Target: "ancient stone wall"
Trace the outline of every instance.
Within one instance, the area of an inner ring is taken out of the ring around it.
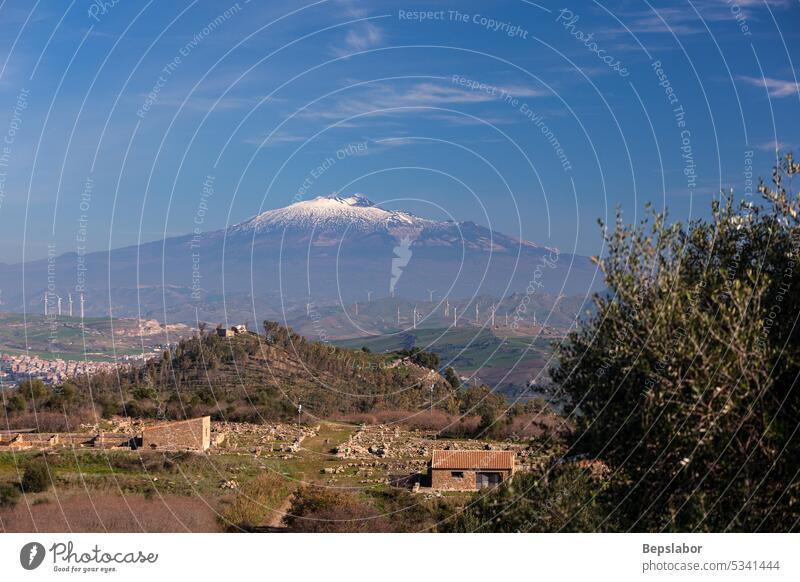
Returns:
[[[210,416],[182,421],[170,422],[144,428],[142,436],[142,448],[150,450],[191,450],[206,451],[210,446],[211,437],[210,428]]]

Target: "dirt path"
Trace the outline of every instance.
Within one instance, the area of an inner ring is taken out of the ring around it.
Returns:
[[[281,532],[286,530],[282,523],[284,515],[289,511],[294,492],[305,483],[318,480],[319,472],[326,462],[332,460],[333,456],[330,451],[336,446],[348,440],[355,430],[354,426],[338,424],[322,423],[319,434],[313,437],[304,440],[298,453],[298,463],[302,468],[300,475],[301,482],[297,483],[278,507],[273,511],[270,520],[258,530],[270,532]]]
[[[282,503],[274,511],[271,518],[265,525],[265,530],[277,532],[286,530],[282,523],[283,518],[290,508],[294,490],[292,490],[286,497]]]

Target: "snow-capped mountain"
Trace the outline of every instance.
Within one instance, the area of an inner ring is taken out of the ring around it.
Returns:
[[[327,196],[320,196],[308,201],[300,201],[283,208],[266,211],[229,229],[230,233],[251,232],[262,233],[289,230],[332,232],[345,232],[350,230],[362,233],[367,232],[386,232],[395,227],[412,227],[425,228],[434,226],[438,223],[405,212],[391,211],[379,207],[362,194],[345,197],[332,194]]]
[[[278,234],[291,239],[298,244],[303,242],[313,247],[329,247],[333,244],[341,246],[347,242],[365,237],[380,238],[384,245],[374,239],[370,250],[378,250],[387,245],[390,251],[396,244],[413,244],[416,249],[426,247],[430,249],[462,248],[477,251],[505,253],[539,248],[534,243],[507,236],[470,222],[437,221],[417,216],[407,212],[387,210],[377,205],[361,193],[346,197],[333,194],[295,203],[286,207],[267,211],[216,234],[234,237],[249,235],[251,239]]]
[[[480,294],[502,297],[515,292],[562,294],[584,293],[596,287],[600,279],[588,258],[563,253],[489,229],[473,222],[436,221],[405,212],[384,209],[361,194],[350,196],[323,196],[265,212],[223,230],[171,238],[130,247],[78,256],[71,252],[54,260],[59,295],[76,294],[77,275],[87,298],[87,314],[145,315],[159,317],[171,312],[171,321],[194,321],[206,311],[212,321],[234,304],[251,306],[254,311],[268,309],[274,318],[290,305],[305,305],[310,300],[349,303],[370,297],[427,298],[434,288],[440,297],[467,298]],[[42,260],[21,265],[0,265],[4,302],[10,307],[36,309],[48,284],[48,261]],[[26,296],[22,295],[24,273]]]

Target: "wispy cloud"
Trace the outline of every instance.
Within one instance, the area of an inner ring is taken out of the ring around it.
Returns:
[[[783,80],[771,78],[764,78],[744,76],[739,76],[738,79],[750,85],[762,88],[766,88],[770,97],[780,98],[794,95],[800,92],[797,82],[793,80]]]
[[[454,105],[472,105],[499,101],[504,93],[519,98],[537,98],[549,94],[543,89],[524,85],[494,86],[495,92],[474,89],[451,83],[447,78],[439,82],[427,81],[404,86],[397,84],[383,84],[362,90],[358,96],[347,96],[336,99],[333,104],[326,104],[313,112],[309,111],[307,115],[316,117],[321,116],[334,119],[339,119],[373,111],[377,114],[393,114],[393,110],[412,107],[444,107]]]
[[[368,22],[363,22],[355,25],[346,33],[344,41],[345,45],[345,49],[339,49],[340,54],[348,54],[352,52],[360,52],[374,47],[380,45],[385,35],[380,27]]]
[[[797,144],[781,141],[768,141],[756,145],[757,149],[773,153],[777,151],[787,152],[792,150],[797,149]]]
[[[778,7],[783,8],[789,6],[792,0],[737,0],[736,3],[741,7],[751,7],[756,8],[763,7],[766,5],[773,7]]]
[[[269,137],[269,138],[266,142],[264,141],[267,135],[247,138],[243,140],[244,143],[257,146],[260,148],[265,148],[283,145],[289,143],[296,143],[305,141],[309,136],[297,135],[283,132],[279,132]]]
[[[688,35],[703,32],[704,28],[699,23],[697,17],[693,12],[687,9],[667,8],[660,8],[657,12],[651,11],[637,13],[627,25],[634,34],[655,34],[672,33],[678,35]]]
[[[383,29],[372,22],[365,21],[352,24],[345,34],[342,46],[333,46],[333,53],[338,56],[343,56],[377,47],[383,42],[385,34]],[[350,0],[339,0],[335,3],[339,8],[339,12],[351,18],[367,18],[367,11],[362,5]]]
[[[722,2],[715,0],[701,0],[694,3],[703,21],[699,19],[695,11],[688,7],[665,7],[629,13],[623,20],[631,31],[636,34],[675,34],[679,36],[707,33],[703,20],[707,23],[720,22],[730,22],[736,19],[757,20],[757,13],[759,8],[763,8],[767,5],[777,8],[787,7],[787,0],[738,0],[734,3]],[[628,32],[623,29],[614,29],[616,33]],[[732,12],[734,4],[737,9],[736,13]]]

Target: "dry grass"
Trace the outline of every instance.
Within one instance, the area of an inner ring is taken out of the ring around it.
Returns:
[[[216,532],[220,530],[214,511],[201,499],[174,495],[166,495],[149,499],[141,496],[126,496],[104,493],[88,495],[76,492],[65,495],[29,496],[26,502],[21,498],[15,507],[0,510],[0,532],[35,532],[50,533],[73,532],[121,532],[125,533],[148,532],[158,533],[169,532]]]
[[[290,482],[284,477],[271,472],[260,474],[246,484],[230,498],[224,502],[219,520],[222,527],[229,530],[250,530],[267,525],[275,520],[275,512],[284,500],[288,497],[290,490]]]
[[[385,424],[397,425],[408,430],[416,430],[440,432],[442,436],[449,436],[458,437],[466,435],[476,430],[480,420],[478,416],[470,416],[466,417],[450,414],[442,410],[424,411],[383,410],[366,413],[358,413],[345,416],[341,420],[357,424],[364,423],[368,425]]]
[[[391,531],[391,526],[387,518],[374,508],[358,499],[357,495],[319,487],[309,486],[296,491],[290,508],[284,521],[291,532],[302,533],[378,533]]]
[[[514,438],[526,439],[546,437],[556,439],[566,436],[574,428],[562,417],[549,412],[534,412],[514,416],[510,423],[501,418],[491,429],[492,436],[499,439]]]
[[[7,415],[3,419],[3,428],[18,429],[35,428],[39,432],[77,432],[82,423],[93,423],[97,421],[98,417],[93,410],[85,408],[66,414],[62,412],[48,411],[39,411],[35,414],[27,412]]]

